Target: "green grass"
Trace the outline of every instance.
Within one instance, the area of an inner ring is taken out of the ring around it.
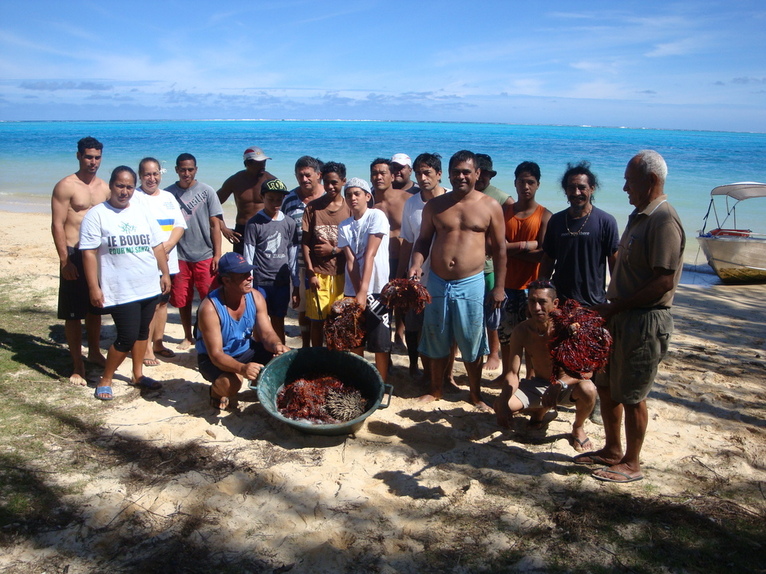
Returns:
[[[14,532],[33,530],[43,525],[61,524],[70,518],[70,512],[61,501],[64,491],[53,486],[47,474],[75,470],[79,460],[66,453],[72,449],[72,440],[82,440],[98,426],[100,421],[99,410],[85,400],[81,389],[70,386],[66,372],[70,365],[68,352],[51,337],[63,337],[63,323],[57,320],[54,311],[32,303],[37,295],[6,280],[0,283],[0,444],[0,532],[4,535]]]

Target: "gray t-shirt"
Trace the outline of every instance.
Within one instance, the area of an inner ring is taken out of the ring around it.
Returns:
[[[165,189],[177,199],[188,228],[177,245],[179,259],[188,262],[200,262],[213,257],[213,247],[211,235],[210,217],[217,217],[223,214],[221,205],[213,188],[198,181],[187,189],[180,188],[176,183]]]
[[[296,222],[280,211],[274,219],[270,218],[262,209],[247,222],[243,236],[244,248],[244,256],[246,260],[256,266],[254,273],[255,284],[259,286],[271,286],[280,287],[292,284],[298,286],[298,279],[296,257],[299,244]]]

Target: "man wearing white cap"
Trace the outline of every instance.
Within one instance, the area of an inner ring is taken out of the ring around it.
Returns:
[[[421,189],[410,179],[413,170],[411,158],[407,154],[401,153],[397,153],[390,160],[390,167],[393,178],[393,188],[405,191],[411,194],[417,194]]]
[[[260,147],[251,146],[245,150],[243,156],[245,169],[238,172],[228,178],[217,192],[220,203],[223,204],[233,194],[237,210],[235,229],[230,229],[221,218],[221,232],[226,239],[234,245],[233,250],[241,254],[244,248],[242,237],[246,223],[265,206],[260,191],[264,182],[276,178],[272,174],[266,171],[266,161],[270,159]]]

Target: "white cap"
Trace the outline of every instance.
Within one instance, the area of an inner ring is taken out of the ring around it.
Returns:
[[[403,153],[397,153],[390,159],[391,163],[395,163],[404,166],[412,167],[412,162],[411,158],[407,155]]]
[[[253,146],[246,149],[243,155],[244,161],[251,160],[258,161],[258,162],[273,159],[268,157],[261,148]]]

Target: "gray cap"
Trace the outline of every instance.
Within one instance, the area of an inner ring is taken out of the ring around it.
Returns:
[[[366,180],[359,178],[354,177],[348,180],[344,187],[344,192],[350,188],[355,187],[363,189],[367,193],[372,194],[371,188],[369,184]]]

